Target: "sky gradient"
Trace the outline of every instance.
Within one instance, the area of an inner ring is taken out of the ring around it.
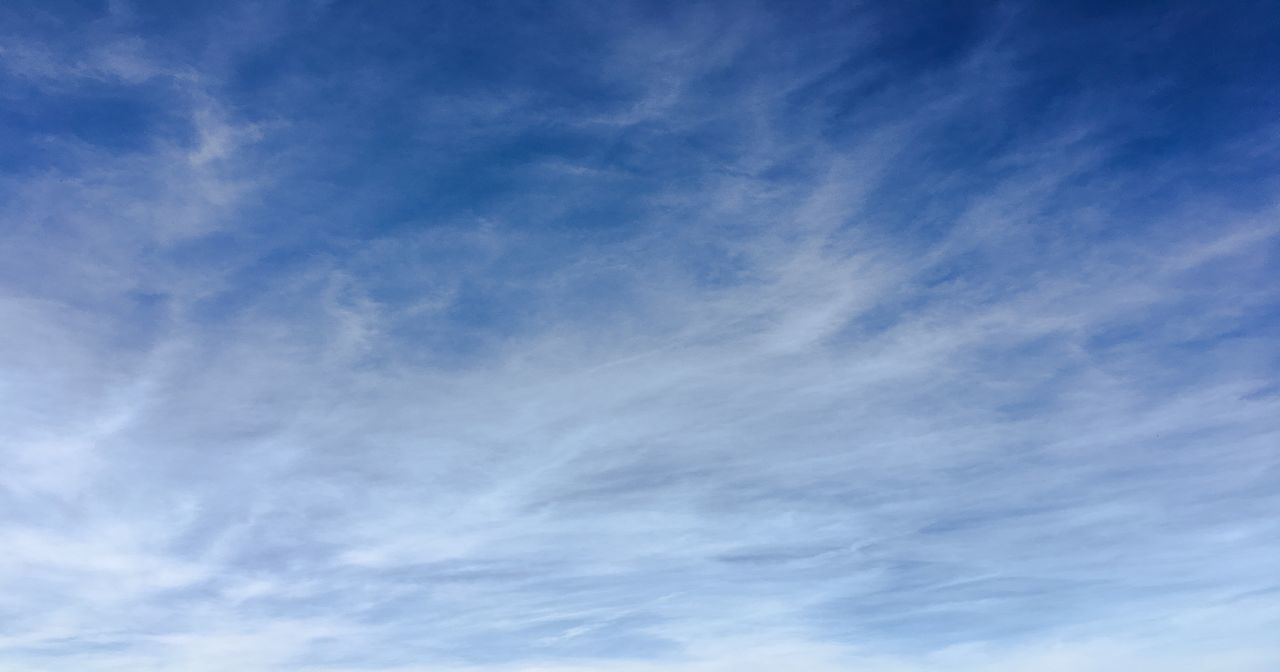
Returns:
[[[54,0],[0,5],[0,672],[1133,672],[1273,672],[1280,667],[1280,35],[1280,7],[1270,2],[341,2],[80,2]]]

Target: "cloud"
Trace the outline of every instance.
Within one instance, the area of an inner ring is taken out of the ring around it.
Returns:
[[[637,4],[611,14],[565,4],[530,22],[445,8],[429,22],[414,9],[284,5],[257,14],[240,6],[160,20],[141,7],[51,29],[63,40],[6,48],[5,73],[35,101],[105,85],[114,97],[164,102],[180,122],[143,122],[145,142],[114,146],[89,127],[49,128],[42,158],[4,173],[0,367],[0,541],[0,669],[485,670],[954,670],[1269,669],[1280,657],[1273,644],[1277,423],[1273,195],[1261,179],[1224,186],[1190,166],[1213,154],[1193,140],[1139,152],[1155,131],[1134,122],[1170,102],[1140,74],[1115,109],[1114,84],[1084,68],[1079,89],[1068,86],[1035,10],[907,20],[892,10],[831,11],[809,19],[770,4],[738,11],[699,6],[663,16]],[[221,32],[245,16],[258,42]]]

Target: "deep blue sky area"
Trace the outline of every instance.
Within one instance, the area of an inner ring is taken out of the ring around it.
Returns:
[[[1280,5],[1269,2],[440,2],[51,0],[0,5],[0,671],[273,672],[1121,672],[1272,672],[1280,667],[1278,582],[1280,477]]]

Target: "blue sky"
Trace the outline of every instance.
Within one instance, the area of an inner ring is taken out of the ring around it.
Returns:
[[[0,7],[0,671],[468,672],[951,672],[1274,671],[1280,661],[1280,207],[1280,9],[1267,2],[681,2],[52,2]]]

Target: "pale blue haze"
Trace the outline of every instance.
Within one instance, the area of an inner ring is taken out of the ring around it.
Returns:
[[[1275,672],[1280,666],[1280,4],[1269,2],[330,2],[51,1],[0,5],[0,672],[1133,672]]]

